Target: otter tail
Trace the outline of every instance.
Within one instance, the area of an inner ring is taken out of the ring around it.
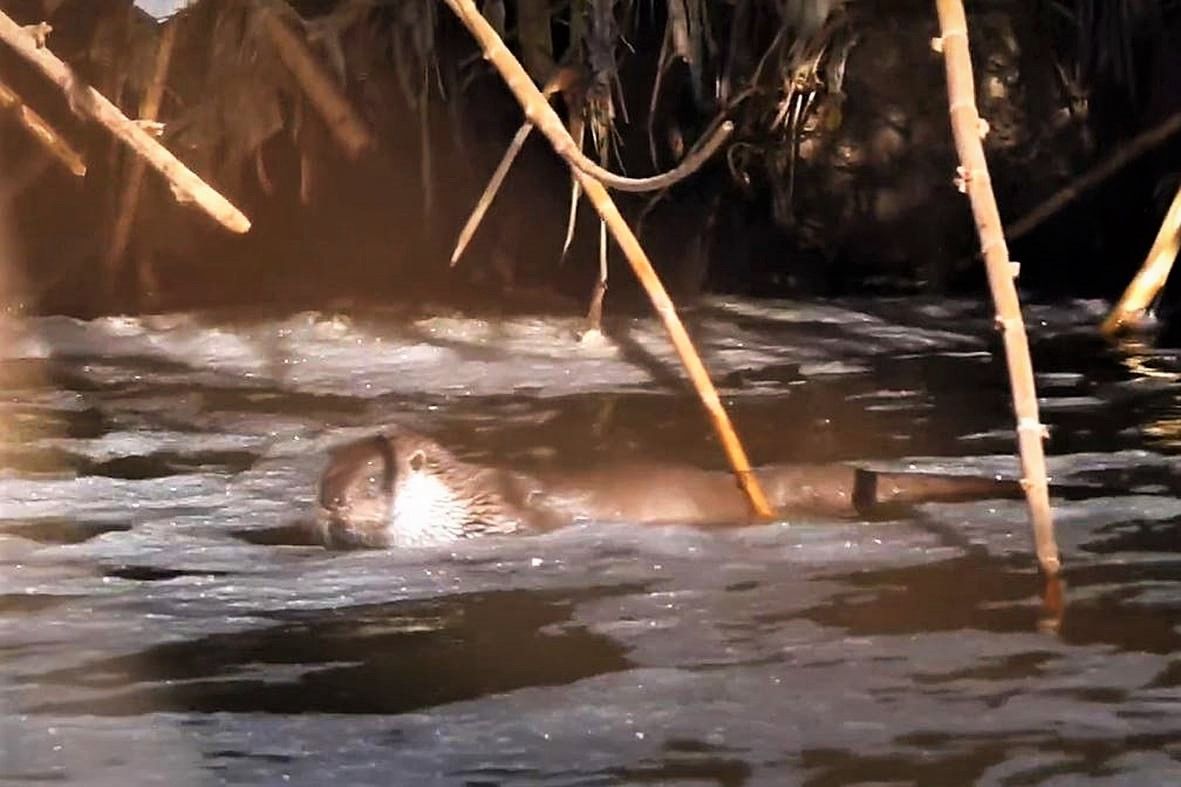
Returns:
[[[855,510],[862,515],[879,515],[907,505],[928,502],[954,502],[994,498],[1017,499],[1025,496],[1019,481],[968,476],[945,475],[903,472],[878,472],[855,467],[852,499]]]

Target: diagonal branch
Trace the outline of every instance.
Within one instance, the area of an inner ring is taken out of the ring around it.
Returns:
[[[81,177],[86,174],[87,166],[82,156],[43,118],[28,106],[15,90],[0,82],[0,109],[12,112],[30,134],[50,155],[75,176]]]
[[[214,219],[233,232],[244,233],[250,229],[250,220],[223,196],[207,184],[164,147],[124,114],[102,94],[79,79],[70,67],[43,46],[39,36],[18,25],[7,15],[0,11],[0,39],[39,70],[66,94],[74,108],[92,118],[125,143],[171,183],[174,194],[180,202],[193,202]],[[45,27],[39,29],[43,36]]]
[[[480,44],[485,56],[498,71],[523,108],[527,119],[542,131],[571,167],[571,171],[619,244],[649,297],[712,420],[740,486],[746,494],[756,516],[770,519],[772,512],[717,392],[678,315],[673,304],[641,246],[601,183],[578,166],[575,160],[576,146],[558,117],[523,68],[491,26],[475,8],[472,0],[446,0],[447,4]]]

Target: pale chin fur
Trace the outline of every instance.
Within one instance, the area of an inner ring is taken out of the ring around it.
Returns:
[[[393,503],[388,526],[389,545],[396,547],[429,547],[449,544],[464,537],[462,525],[451,530],[443,526],[444,522],[462,523],[466,517],[466,507],[457,499],[449,486],[432,474],[414,471],[399,478],[393,496]]]

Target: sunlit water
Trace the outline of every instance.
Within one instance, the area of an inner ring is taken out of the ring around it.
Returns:
[[[1065,614],[1048,617],[1019,500],[921,506],[904,520],[879,522],[799,520],[721,532],[597,522],[541,536],[468,541],[450,550],[332,553],[305,542],[301,531],[327,447],[396,421],[434,434],[470,459],[549,469],[650,458],[720,467],[720,454],[654,320],[614,318],[602,343],[580,343],[572,316],[483,317],[398,310],[285,315],[193,314],[95,320],[31,319],[21,339],[1,349],[5,399],[0,498],[0,780],[88,783],[533,784],[1027,783],[1096,781],[1147,784],[1181,780],[1180,499],[1175,457],[1181,434],[1181,363],[1172,352],[1109,348],[1093,337],[1097,303],[1029,309],[1053,478],[1073,491],[1055,500],[1067,582]],[[811,304],[715,300],[688,312],[689,324],[757,462],[858,460],[877,465],[1018,476],[1006,382],[988,310],[974,304],[906,301]]]

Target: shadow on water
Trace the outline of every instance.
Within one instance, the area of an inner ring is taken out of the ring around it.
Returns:
[[[1036,570],[1024,556],[1002,559],[989,557],[983,550],[972,550],[969,554],[942,562],[906,567],[862,571],[849,575],[829,576],[851,589],[834,595],[822,604],[782,618],[803,618],[825,626],[843,629],[853,636],[900,635],[969,629],[996,632],[1027,632],[1036,629],[1039,607],[1037,596],[1041,586]]]
[[[908,635],[967,630],[1001,633],[1036,632],[1042,613],[1042,580],[1031,560],[1024,556],[998,557],[973,549],[968,554],[945,561],[917,566],[861,571],[853,574],[827,577],[851,588],[833,596],[824,603],[780,618],[769,616],[764,623],[802,618],[858,636]],[[1177,605],[1137,604],[1136,599],[1149,584],[1181,583],[1181,563],[1169,562],[1067,566],[1063,575],[1067,587],[1065,612],[1057,630],[1057,639],[1068,645],[1111,645],[1121,650],[1165,654],[1181,649],[1181,632],[1175,628]],[[1013,670],[997,677],[1012,678],[1030,666],[1014,662]]]
[[[323,546],[322,540],[319,536],[314,523],[309,519],[298,519],[271,527],[255,528],[242,528],[229,531],[228,535],[245,543],[257,546]]]
[[[78,544],[86,542],[108,533],[130,531],[131,524],[121,521],[106,522],[75,520],[53,517],[45,518],[0,520],[0,535],[20,537],[41,544]]]
[[[222,571],[171,569],[140,565],[119,565],[101,569],[103,576],[138,582],[164,582],[179,578],[192,577],[218,578],[228,576],[228,572]]]
[[[1181,517],[1164,520],[1121,522],[1106,526],[1099,531],[1105,537],[1082,546],[1084,550],[1093,554],[1106,555],[1135,551],[1174,555],[1181,551]]]
[[[671,756],[659,762],[643,764],[611,771],[608,775],[610,784],[644,785],[693,784],[713,784],[719,787],[740,787],[748,784],[753,770],[749,764],[737,758],[710,757],[692,758],[681,756]]]
[[[260,458],[259,454],[247,451],[193,451],[185,453],[162,451],[141,455],[129,455],[98,461],[67,451],[40,448],[28,450],[17,447],[0,449],[0,468],[30,475],[73,476],[94,476],[126,480],[147,480],[203,472],[220,473],[233,476],[251,468]]]
[[[80,595],[35,593],[6,593],[0,595],[0,614],[7,615],[29,615],[84,598]],[[0,647],[0,653],[4,652],[7,648]]]
[[[79,475],[92,475],[127,480],[145,480],[199,472],[220,472],[229,475],[236,475],[252,467],[259,458],[257,453],[246,451],[194,451],[183,454],[172,452],[155,452],[151,454],[126,456],[91,464],[81,469]]]
[[[587,785],[716,785],[720,787],[742,787],[751,783],[754,768],[742,758],[742,749],[713,745],[690,739],[671,739],[662,746],[663,758],[646,758],[628,767],[611,768],[596,772],[577,770],[547,772],[548,783]],[[483,767],[456,771],[453,776],[463,779],[463,784],[469,787],[488,785],[492,787],[506,783],[527,784],[540,781],[538,770],[524,767]]]
[[[107,696],[75,702],[46,703],[30,712],[121,716],[154,712],[333,713],[395,714],[536,686],[565,685],[587,677],[628,669],[632,665],[619,644],[570,623],[573,606],[586,600],[643,591],[632,585],[561,592],[502,591],[452,596],[441,600],[400,602],[324,611],[280,614],[282,624],[258,631],[211,635],[190,641],[158,645],[133,655],[97,660],[78,667],[28,677],[23,682],[109,691]],[[281,665],[293,667],[284,681]]]
[[[804,374],[798,361],[769,364],[724,375],[717,379],[748,452],[757,463],[851,461],[921,456],[957,457],[1012,452],[1011,409],[1002,355],[995,354],[890,353],[854,358],[867,371],[847,374]],[[475,441],[486,456],[502,456],[523,444],[553,444],[565,461],[585,463],[626,456],[720,467],[719,453],[708,431],[697,428],[699,403],[683,389],[683,382],[668,395],[630,391],[614,392],[607,427],[594,441],[581,438],[605,399],[601,393],[549,397],[547,417],[522,424],[523,435],[510,428]],[[1127,372],[1111,349],[1093,339],[1068,336],[1038,342],[1039,372],[1066,374],[1065,381],[1043,386],[1043,419],[1051,428],[1050,454],[1144,448],[1142,425],[1173,413],[1177,408],[1173,389],[1128,387]],[[660,367],[622,333],[624,356],[665,382],[666,374],[654,371]],[[485,413],[497,403],[483,397],[464,403],[447,403],[448,417],[462,421],[469,412]],[[1094,481],[1118,485],[1125,470],[1092,473]],[[463,427],[444,435],[462,445],[474,440]],[[1085,375],[1076,374],[1078,356],[1091,359]],[[775,391],[773,396],[756,395],[760,391]],[[1053,407],[1059,399],[1071,406]]]
[[[1139,597],[1146,589],[1181,582],[1181,564],[1175,561],[1135,564],[1097,564],[1070,566],[1066,569],[1067,603],[1054,637],[1047,637],[1043,648],[979,659],[969,665],[941,672],[914,671],[907,692],[955,692],[970,683],[977,700],[997,712],[1013,699],[1033,695],[1098,705],[1114,712],[1132,705],[1135,689],[1086,685],[1038,689],[1038,682],[1065,668],[1070,655],[1061,646],[1110,646],[1119,652],[1169,655],[1181,649],[1181,633],[1175,624],[1181,604],[1141,603]],[[1120,774],[1127,765],[1119,761],[1139,753],[1181,759],[1181,742],[1174,733],[1129,732],[1125,735],[1070,736],[1052,725],[1044,729],[1024,729],[982,734],[912,732],[893,739],[892,753],[869,754],[852,749],[814,748],[801,751],[801,764],[809,774],[805,785],[833,785],[868,782],[930,784],[973,783],[997,767],[1009,773],[1002,783],[1033,784],[1057,776],[1103,778]],[[821,604],[780,619],[802,618],[858,636],[920,636],[928,633],[974,630],[996,634],[1032,632],[1038,625],[1041,581],[1025,556],[993,557],[975,550],[966,555],[934,564],[867,571],[828,577],[850,588]],[[1166,691],[1181,684],[1181,664],[1174,660],[1157,674],[1145,673],[1140,689]],[[1173,711],[1159,707],[1146,713],[1167,716]],[[879,701],[893,690],[882,690]]]
[[[812,774],[802,783],[811,787],[868,783],[895,783],[934,785],[975,783],[990,769],[1003,766],[1010,774],[998,782],[1004,784],[1038,784],[1057,776],[1094,779],[1118,777],[1125,770],[1120,760],[1133,753],[1160,754],[1177,758],[1181,751],[1175,734],[1146,734],[1104,739],[1062,737],[1056,730],[1030,731],[973,735],[933,733],[923,733],[899,737],[895,743],[910,750],[910,754],[868,755],[841,749],[813,749],[802,752],[801,763]],[[1029,758],[1022,766],[1012,762],[1023,757]]]

